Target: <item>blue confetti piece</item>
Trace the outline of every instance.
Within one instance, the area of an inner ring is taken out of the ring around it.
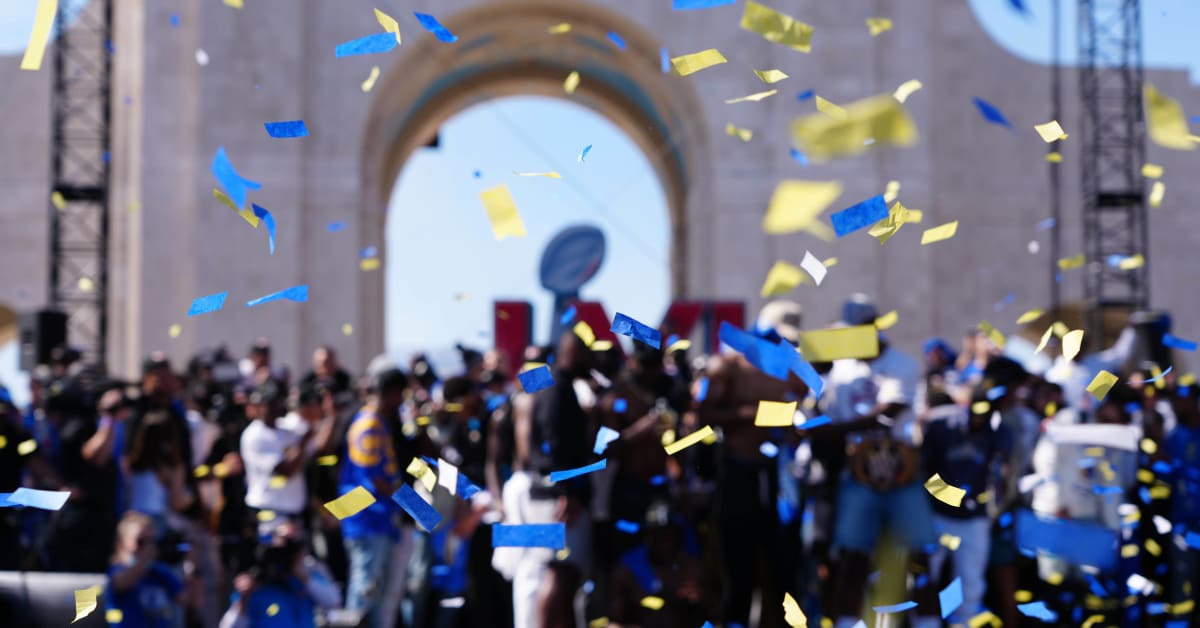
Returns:
[[[873,609],[878,613],[897,613],[906,611],[917,607],[917,603],[911,600],[892,605],[884,606],[874,606]]]
[[[1079,521],[1042,518],[1028,510],[1020,510],[1017,515],[1016,530],[1016,541],[1019,547],[1055,554],[1073,563],[1092,566],[1104,571],[1114,569],[1118,552],[1118,542],[1117,533],[1098,524]]]
[[[1189,119],[1191,123],[1200,123],[1200,115],[1196,115],[1198,116],[1193,116]]]
[[[695,10],[711,8],[733,4],[737,0],[673,0],[673,10],[679,11],[684,10]]]
[[[802,102],[812,98],[815,96],[815,90],[810,89],[798,93],[796,97],[797,101]]]
[[[624,398],[619,398],[614,401],[613,408],[614,412],[623,413],[627,410],[627,402]]]
[[[578,158],[578,162],[583,162],[586,158],[589,153],[592,149],[592,145],[588,144],[590,145],[585,146]]]
[[[664,475],[656,475],[649,480],[649,483],[654,486],[660,486],[666,484],[668,478]]]
[[[1165,461],[1160,460],[1154,463],[1151,468],[1155,473],[1160,474],[1166,474],[1171,472],[1171,465]]]
[[[465,500],[469,500],[475,495],[483,491],[481,488],[470,481],[463,472],[457,475],[456,488],[456,492],[458,496]]]
[[[1160,380],[1173,370],[1173,366],[1169,366],[1166,370],[1162,372],[1157,376],[1149,379],[1144,382],[1146,384],[1154,383]]]
[[[549,367],[545,365],[519,373],[518,377],[523,389],[527,393],[532,393],[549,387],[554,384],[554,379]]]
[[[176,14],[171,14],[169,17],[169,22],[171,27],[178,27],[180,24],[180,17]]]
[[[1011,124],[1001,111],[993,105],[979,98],[974,98],[973,102],[986,121],[1006,127],[1015,132]]]
[[[228,292],[214,294],[200,297],[194,299],[188,311],[187,315],[190,317],[205,313],[213,312],[221,310],[228,293]]]
[[[830,424],[831,420],[828,416],[823,414],[808,420],[796,426],[797,429],[808,430],[825,425]]]
[[[595,463],[572,469],[551,472],[549,478],[551,483],[563,481],[600,470],[605,469],[607,461],[606,459],[602,459]]]
[[[1012,523],[1013,517],[1011,512],[1004,512],[998,517],[997,522],[1001,528],[1005,528],[1009,527]]]
[[[963,604],[963,594],[961,578],[955,578],[955,580],[939,593],[939,600],[941,611],[941,618],[946,619]]]
[[[0,508],[7,507],[16,507],[18,504],[13,504],[8,501],[8,498],[11,497],[12,493],[0,493]]]
[[[1084,576],[1088,583],[1092,594],[1101,598],[1106,597],[1108,593],[1101,583],[1092,574],[1084,572]]]
[[[1057,621],[1058,616],[1055,612],[1050,610],[1042,600],[1018,605],[1017,608],[1023,615],[1037,619],[1045,623],[1052,623]]]
[[[331,222],[327,227],[327,231],[330,233],[334,233],[339,232],[343,230],[347,227],[346,223],[342,221]]]
[[[1194,549],[1200,550],[1200,533],[1188,531],[1185,537],[1185,543],[1190,547]]]
[[[699,380],[696,395],[696,401],[703,402],[707,396],[709,388],[709,380],[706,376]]]
[[[839,238],[858,230],[872,225],[888,217],[888,208],[883,195],[879,195],[833,214],[830,217],[836,234]]]
[[[773,458],[777,456],[779,452],[779,447],[768,441],[762,443],[760,447],[760,453],[768,458]]]
[[[790,156],[797,162],[801,165],[805,166],[809,165],[809,160],[802,152],[795,148],[791,148],[789,152]]]
[[[656,349],[661,349],[661,332],[619,312],[614,317],[610,330],[614,333],[632,338]]]
[[[995,401],[1000,398],[1004,396],[1007,392],[1007,388],[1004,386],[997,386],[988,390],[986,394],[988,401]]]
[[[666,344],[668,348],[672,346],[679,340],[679,336],[675,334],[672,334],[667,337]]]
[[[442,522],[442,516],[433,506],[428,503],[409,485],[403,484],[392,496],[393,501],[397,504],[407,513],[426,531],[432,531]]]
[[[307,137],[309,133],[304,120],[300,120],[280,121],[264,123],[268,135],[273,138],[292,138]]]
[[[608,39],[620,50],[626,50],[627,46],[625,42],[621,36],[614,31],[609,31],[607,34]]]
[[[363,248],[360,252],[360,259],[367,259],[376,257],[378,253],[377,247],[372,245]]]
[[[481,178],[482,174],[483,173],[479,170],[474,170],[473,173],[474,178],[478,179]]]
[[[261,304],[273,301],[286,299],[295,302],[307,302],[308,298],[308,285],[299,285],[247,302],[246,307],[254,307]]]
[[[596,455],[602,455],[610,443],[618,439],[620,435],[617,431],[602,425],[597,434],[593,450]]]
[[[432,15],[416,12],[413,14],[423,27],[435,36],[438,40],[448,43],[452,43],[457,41],[458,37],[446,28]]]
[[[1048,218],[1039,222],[1036,226],[1036,230],[1041,231],[1045,230],[1050,229],[1056,226],[1056,218]]]
[[[1009,293],[1005,298],[998,302],[994,305],[994,309],[997,313],[1004,309],[1015,300],[1015,294]]]
[[[68,491],[50,491],[38,490],[21,487],[6,498],[8,505],[23,506],[46,510],[56,511],[61,510],[72,494]]]
[[[1186,340],[1168,333],[1163,335],[1162,342],[1165,346],[1186,351],[1196,351],[1197,347],[1197,342]]]
[[[276,224],[272,215],[267,209],[252,203],[252,208],[255,216],[262,220],[266,226],[269,238],[269,244],[270,254],[273,255],[276,247]]]
[[[639,524],[625,520],[618,520],[615,525],[617,530],[628,534],[636,534],[640,528]]]
[[[398,44],[394,33],[387,32],[370,35],[342,43],[335,47],[335,57],[339,58],[353,56],[382,53],[392,51]]]
[[[530,524],[516,525],[494,524],[492,532],[493,547],[545,547],[557,550],[566,549],[565,523],[552,523],[550,524]]]
[[[671,70],[670,56],[668,48],[664,46],[660,48],[660,69],[663,74],[668,74]]]
[[[573,321],[577,313],[575,305],[571,305],[562,315],[560,318],[560,324],[565,326],[566,325]]]
[[[229,160],[223,146],[216,151],[211,167],[212,173],[239,209],[244,209],[248,191],[261,189],[261,184],[241,177]]]
[[[1023,0],[1008,0],[1010,6],[1016,11],[1024,15],[1028,15],[1028,9],[1025,5]]]

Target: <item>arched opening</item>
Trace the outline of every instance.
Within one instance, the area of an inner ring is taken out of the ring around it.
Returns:
[[[401,56],[380,79],[364,129],[359,246],[378,246],[385,260],[388,253],[379,235],[385,232],[386,210],[394,182],[414,151],[430,143],[449,118],[475,104],[509,96],[543,96],[569,99],[600,114],[621,130],[639,147],[660,181],[669,212],[669,246],[666,252],[672,297],[696,294],[702,273],[696,272],[688,252],[696,247],[698,216],[710,215],[712,198],[710,156],[707,149],[706,118],[690,83],[663,75],[659,42],[647,31],[612,11],[582,3],[563,3],[556,0],[520,0],[512,2],[491,3],[451,16],[438,16],[460,39],[449,45],[426,35],[414,42],[406,41]],[[361,356],[375,355],[385,346],[385,274],[360,272],[358,338]],[[580,73],[580,85],[573,95],[564,94],[563,81],[573,70]],[[608,33],[617,33],[626,46],[622,50],[609,39]],[[570,24],[569,33],[554,33],[552,26]]]
[[[436,367],[455,362],[455,343],[478,348],[492,346],[492,301],[499,299],[527,300],[534,304],[534,339],[547,342],[554,299],[539,284],[538,264],[548,240],[568,225],[589,224],[606,233],[606,259],[597,276],[583,289],[582,296],[653,320],[665,310],[669,297],[669,222],[665,193],[645,154],[621,129],[593,111],[562,99],[521,96],[488,101],[459,112],[442,126],[437,145],[414,152],[398,176],[390,202],[385,243],[390,252],[386,261],[386,348],[393,358],[406,360],[415,350],[427,351]],[[495,241],[477,192],[501,183],[507,184],[519,208],[528,233],[527,237]],[[514,175],[514,171],[558,173],[562,178]],[[576,157],[588,145],[595,147],[582,163]]]

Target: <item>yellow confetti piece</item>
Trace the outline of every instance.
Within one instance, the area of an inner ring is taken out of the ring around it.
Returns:
[[[984,415],[988,413],[991,408],[989,401],[979,401],[971,404],[971,413],[978,415]]]
[[[1158,179],[1163,175],[1164,171],[1163,166],[1151,163],[1147,163],[1142,166],[1141,175],[1146,178],[1153,179]]]
[[[569,95],[575,92],[580,82],[580,76],[578,71],[572,71],[564,81],[563,87],[565,92]]]
[[[702,51],[675,57],[670,60],[673,72],[679,76],[686,76],[707,68],[717,65],[726,63],[727,59],[716,49],[707,49]]]
[[[1150,484],[1154,482],[1155,478],[1154,473],[1148,469],[1139,469],[1136,474],[1137,481],[1144,484]]]
[[[730,123],[727,123],[725,129],[726,134],[738,138],[744,142],[749,142],[753,137],[753,131],[746,129],[740,128]]]
[[[755,2],[747,1],[740,23],[740,28],[756,33],[768,41],[786,46],[806,54],[811,51],[811,41],[814,28],[810,25],[799,21],[792,17]]]
[[[269,478],[269,487],[273,489],[280,489],[286,486],[288,480],[286,476],[278,475],[274,475]]]
[[[1050,326],[1055,336],[1062,337],[1071,330],[1064,324],[1060,321],[1056,321]]]
[[[213,475],[217,478],[224,478],[229,474],[227,464],[226,466],[224,462],[213,464],[212,471]]]
[[[95,291],[95,283],[91,278],[87,277],[80,277],[77,283],[77,286],[79,290],[85,293],[89,293]]]
[[[672,455],[697,443],[711,436],[715,438],[715,433],[710,426],[706,425],[697,431],[664,447],[667,454]]]
[[[1183,109],[1178,102],[1162,94],[1151,83],[1144,83],[1145,112],[1147,131],[1152,141],[1163,147],[1179,150],[1195,150],[1195,145],[1191,137]]]
[[[211,468],[207,465],[202,464],[196,467],[193,471],[193,476],[197,479],[207,477],[211,472]]]
[[[876,327],[872,324],[837,328],[802,331],[799,338],[799,348],[805,359],[811,362],[830,362],[840,359],[870,359],[879,355],[879,335]]]
[[[1006,341],[1004,335],[987,321],[985,320],[979,323],[978,328],[986,334],[991,342],[998,348],[1002,349],[1005,347]]]
[[[98,607],[98,596],[104,591],[102,586],[98,585],[74,591],[76,614],[75,619],[70,623],[74,623],[91,614]]]
[[[838,257],[831,257],[822,261],[822,264],[828,268],[835,266],[838,262]]]
[[[353,326],[347,322],[342,325],[342,332],[344,336],[349,336],[353,334]]]
[[[244,8],[243,4],[243,0],[224,0],[224,4],[227,6],[238,9],[242,9]]]
[[[38,449],[38,445],[35,439],[28,439],[17,444],[17,451],[20,456],[25,456],[33,453]]]
[[[663,434],[660,439],[660,443],[665,447],[670,445],[676,441],[676,435],[675,431],[671,429],[667,429]]]
[[[1185,601],[1174,604],[1170,606],[1170,612],[1174,615],[1184,615],[1192,612],[1194,605],[1194,600],[1185,600]]]
[[[776,262],[770,269],[760,292],[763,298],[786,294],[803,282],[805,276],[800,268],[783,260]]]
[[[1158,484],[1158,485],[1151,487],[1149,492],[1152,499],[1164,500],[1170,498],[1170,487],[1164,484]]]
[[[1088,618],[1082,623],[1082,628],[1089,628],[1094,625],[1103,621],[1104,616],[1099,614],[1088,616]]]
[[[653,610],[659,610],[664,607],[665,602],[661,597],[653,596],[647,596],[642,598],[640,604],[644,607]]]
[[[761,427],[786,427],[794,425],[794,418],[797,407],[797,402],[787,403],[783,402],[763,401],[759,400],[754,425]]]
[[[359,263],[359,267],[361,271],[368,272],[379,269],[381,265],[380,259],[376,257],[361,259]]]
[[[608,340],[597,340],[592,344],[591,349],[596,352],[605,352],[611,350],[614,346],[612,341]]]
[[[1061,163],[1063,160],[1062,154],[1057,151],[1053,151],[1046,154],[1044,158],[1046,162],[1055,163]]]
[[[260,220],[256,217],[251,209],[239,209],[232,199],[224,192],[218,188],[214,188],[213,191],[214,198],[236,213],[240,216],[253,227],[257,228]]]
[[[360,87],[363,93],[367,93],[371,91],[380,75],[380,70],[379,66],[373,66],[370,71],[368,76],[362,83]]]
[[[590,325],[583,321],[578,321],[572,330],[590,349],[596,340],[596,336]]]
[[[760,92],[741,97],[724,100],[725,104],[734,104],[744,102],[757,102],[774,95],[779,91],[775,89]]]
[[[1156,442],[1148,438],[1143,438],[1140,444],[1141,450],[1148,455],[1152,455],[1156,454],[1158,450],[1158,446]]]
[[[985,625],[992,625],[998,618],[995,614],[990,611],[985,611],[968,620],[968,625],[972,628],[980,628]]]
[[[108,609],[105,614],[105,621],[109,624],[120,624],[123,620],[123,612],[119,609]]]
[[[1162,551],[1161,546],[1153,539],[1147,539],[1144,544],[1144,546],[1148,553],[1154,556],[1160,556]]]
[[[1079,254],[1074,256],[1062,258],[1057,263],[1059,269],[1064,271],[1078,268],[1084,265],[1086,261],[1086,256],[1083,254]]]
[[[177,338],[181,335],[182,331],[181,325],[177,324],[172,324],[168,330],[168,334],[170,338]]]
[[[816,237],[826,242],[832,242],[836,239],[836,235],[832,228],[821,222],[811,222],[803,228],[803,230]]]
[[[1149,203],[1152,208],[1157,208],[1161,206],[1165,193],[1165,184],[1161,181],[1155,181],[1152,186],[1149,196]]]
[[[480,198],[487,212],[496,240],[502,240],[508,237],[525,237],[526,229],[513,199],[506,185],[502,185],[480,192]]]
[[[1194,384],[1197,380],[1195,373],[1187,373],[1179,377],[1178,382],[1179,386],[1190,386]]]
[[[846,118],[837,118],[821,113],[808,114],[793,121],[790,128],[793,144],[813,162],[823,162],[835,157],[856,155],[877,147],[891,146],[902,147],[915,144],[918,139],[918,131],[913,119],[901,104],[890,93],[867,98],[845,106]]]
[[[266,610],[266,614],[271,617],[273,617],[279,613],[279,605],[276,603],[271,603]]]
[[[1019,603],[1026,603],[1030,602],[1033,598],[1033,593],[1028,590],[1017,590],[1014,595],[1014,600]]]
[[[269,522],[274,520],[278,517],[275,512],[270,510],[260,510],[257,514],[257,520],[264,523]]]
[[[1025,324],[1033,322],[1042,317],[1045,311],[1038,309],[1031,309],[1022,314],[1017,320],[1015,324]]]
[[[961,544],[961,538],[944,532],[939,539],[939,543],[951,551],[957,551]]]
[[[1135,255],[1125,258],[1119,261],[1117,266],[1119,270],[1133,270],[1144,266],[1145,262],[1144,256],[1141,254],[1135,254]]]
[[[1139,553],[1140,549],[1137,545],[1133,544],[1122,545],[1120,554],[1122,558],[1131,558],[1136,557]]]
[[[807,628],[807,619],[805,615],[794,598],[786,592],[782,604],[785,614],[784,618],[786,623],[793,628]]]
[[[954,507],[960,507],[962,500],[965,495],[965,490],[951,485],[947,483],[941,478],[939,474],[935,474],[926,481],[924,486],[928,492],[940,501]]]
[[[691,347],[691,341],[686,339],[680,339],[668,346],[667,353],[673,353],[677,351],[688,351]]]
[[[325,508],[338,519],[342,520],[355,514],[375,503],[375,497],[363,487],[359,486],[346,493],[334,500],[324,504]]]
[[[1103,400],[1110,390],[1117,382],[1119,378],[1115,375],[1105,370],[1101,370],[1093,379],[1087,387],[1087,391],[1093,395],[1097,400]]]
[[[53,191],[50,198],[53,206],[60,211],[66,208],[66,202],[64,197],[61,192],[57,191]]]
[[[892,328],[898,321],[898,312],[893,310],[877,318],[874,323],[876,329],[882,331]]]
[[[551,26],[547,30],[549,34],[564,34],[570,32],[572,28],[570,24],[565,22]]]
[[[809,225],[831,204],[842,194],[842,184],[837,181],[816,181],[784,180],[776,186],[763,221],[763,229],[766,234],[777,235],[790,233],[804,229]]]
[[[1052,335],[1053,327],[1048,327],[1041,337],[1037,346],[1035,349],[1035,354],[1041,352],[1047,345]]]
[[[896,199],[901,188],[900,182],[895,180],[891,180],[885,185],[884,199],[885,203],[892,203]]]
[[[921,245],[934,243],[952,238],[956,233],[958,225],[958,221],[954,221],[932,228],[925,230],[922,235],[921,241]]]
[[[36,71],[40,69],[48,40],[58,6],[57,0],[39,0],[31,33],[19,69],[24,70]]]
[[[539,172],[514,172],[517,176],[528,177],[541,177],[555,179],[562,179],[561,175],[555,171]]]
[[[893,94],[893,98],[903,104],[911,94],[917,91],[923,87],[923,84],[918,80],[914,79],[910,79],[898,87]]]
[[[600,617],[590,621],[588,624],[588,628],[606,628],[610,623],[608,617]]]
[[[766,70],[753,70],[754,74],[763,82],[769,84],[773,84],[783,80],[789,78],[787,74],[778,69],[770,69]]]
[[[1075,358],[1079,353],[1081,349],[1084,334],[1084,330],[1074,330],[1065,334],[1062,339],[1062,349],[1063,357],[1069,361]]]
[[[866,18],[866,22],[870,35],[874,37],[892,29],[893,25],[892,20],[888,18]]]
[[[1046,123],[1035,125],[1035,129],[1044,142],[1049,143],[1059,140],[1065,140],[1068,136],[1063,130],[1057,120],[1052,120]]]
[[[338,462],[338,455],[324,455],[316,458],[315,462],[320,466],[336,466]]]
[[[832,102],[818,95],[815,98],[816,107],[818,111],[838,120],[844,120],[848,117],[846,110]]]
[[[397,41],[397,45],[401,45],[401,35],[398,22],[392,17],[375,7],[374,12],[377,20],[386,32],[393,33]]]
[[[1048,573],[1044,579],[1048,583],[1054,586],[1058,586],[1063,582],[1064,578],[1064,574],[1056,572]]]

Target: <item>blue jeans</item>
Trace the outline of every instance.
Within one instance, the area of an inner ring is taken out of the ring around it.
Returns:
[[[873,552],[878,541],[882,526],[885,522],[893,534],[915,551],[928,554],[936,550],[937,542],[929,496],[920,481],[885,492],[878,492],[863,485],[850,477],[843,477],[839,485],[834,534],[834,546],[868,554]]]
[[[349,564],[349,575],[347,587],[347,609],[361,611],[368,620],[365,625],[374,628],[381,628],[394,625],[394,618],[383,618],[380,613],[380,602],[386,589],[393,543],[393,539],[387,535],[377,534],[359,538],[348,538],[344,540]]]

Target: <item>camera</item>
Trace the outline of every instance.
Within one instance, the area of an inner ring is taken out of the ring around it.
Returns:
[[[185,561],[190,550],[190,546],[187,542],[186,538],[182,532],[171,530],[166,530],[158,540],[158,561],[171,566],[180,566]]]

